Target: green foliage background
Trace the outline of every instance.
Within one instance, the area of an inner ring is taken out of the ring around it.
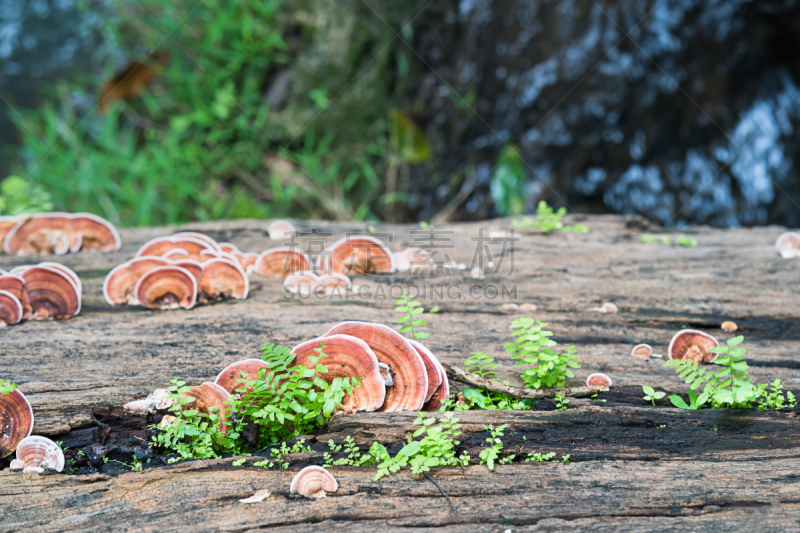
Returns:
[[[124,226],[151,225],[220,218],[292,216],[343,219],[378,219],[390,203],[402,198],[384,186],[384,175],[405,161],[423,165],[431,154],[423,134],[395,110],[410,75],[409,51],[395,37],[396,28],[411,38],[411,20],[419,5],[394,2],[373,2],[375,11],[392,18],[378,17],[366,4],[353,0],[199,0],[112,0],[104,28],[104,48],[96,51],[105,68],[102,76],[71,80],[53,89],[53,96],[41,109],[12,117],[23,136],[23,146],[12,172],[26,179],[26,190],[46,190],[55,209],[94,212]],[[97,110],[99,88],[129,60],[139,60],[156,51],[170,55],[139,99],[114,103],[107,114]],[[284,96],[270,105],[266,100],[281,79],[286,81]]]

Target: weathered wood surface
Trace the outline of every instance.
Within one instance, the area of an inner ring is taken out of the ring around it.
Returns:
[[[569,385],[579,386],[591,371],[611,374],[616,388],[633,392],[644,383],[673,391],[686,390],[680,379],[659,360],[644,361],[630,356],[631,346],[646,341],[662,354],[673,333],[685,325],[705,330],[724,340],[733,336],[717,329],[723,320],[735,320],[745,336],[752,377],[762,382],[779,377],[789,389],[800,390],[800,302],[797,297],[798,262],[779,258],[773,244],[782,227],[717,230],[698,228],[685,232],[698,239],[700,246],[688,248],[641,244],[644,224],[612,216],[586,218],[591,234],[523,235],[516,245],[513,274],[508,274],[508,257],[500,273],[473,280],[468,269],[430,278],[406,274],[354,281],[371,287],[373,296],[351,300],[303,301],[286,299],[279,281],[254,278],[249,299],[175,312],[109,307],[102,298],[102,281],[109,269],[129,258],[149,238],[176,230],[172,228],[123,229],[123,249],[110,254],[81,254],[54,259],[76,269],[85,285],[82,315],[65,322],[29,322],[0,331],[0,376],[18,383],[34,405],[37,434],[54,435],[95,424],[94,415],[167,383],[176,374],[195,382],[212,379],[229,362],[259,354],[258,347],[268,342],[290,345],[318,336],[343,319],[394,323],[393,300],[376,293],[392,284],[426,283],[452,289],[447,298],[423,298],[427,306],[440,305],[441,313],[427,317],[432,334],[426,343],[444,363],[458,364],[475,349],[497,356],[500,377],[518,384],[517,372],[500,345],[508,339],[508,324],[514,316],[533,316],[549,323],[559,344],[576,344],[582,367]],[[682,530],[800,530],[797,420],[792,412],[773,413],[717,411],[687,412],[671,409],[574,400],[567,412],[459,413],[466,427],[465,444],[477,454],[486,436],[481,425],[509,423],[527,451],[570,453],[574,464],[513,464],[489,473],[482,467],[443,470],[434,475],[458,507],[454,514],[429,480],[405,474],[372,483],[374,470],[336,469],[343,490],[321,503],[287,499],[290,473],[231,467],[224,461],[206,461],[155,469],[92,482],[68,476],[29,477],[0,471],[0,530],[186,529],[243,531],[264,527],[310,531],[340,526],[353,531],[442,525],[456,531],[563,530],[585,527],[603,531]],[[413,420],[412,414],[360,414],[333,419],[319,443],[351,433],[360,443],[398,441]],[[266,222],[238,221],[187,226],[254,252],[279,244],[266,237]],[[478,234],[509,229],[508,220],[446,226],[454,247],[440,249],[455,261],[471,264]],[[536,312],[509,311],[500,307],[510,300],[469,298],[470,286],[516,285],[517,303],[535,303]],[[324,244],[365,227],[356,224],[300,223],[299,227],[331,232]],[[411,226],[381,226],[377,230],[394,233],[393,250],[411,244]],[[265,487],[277,494],[262,504],[242,505],[236,500]],[[591,310],[607,300],[619,305],[619,315],[601,314]],[[0,269],[26,263],[25,259],[0,256]],[[495,255],[503,248],[498,242],[489,247]]]

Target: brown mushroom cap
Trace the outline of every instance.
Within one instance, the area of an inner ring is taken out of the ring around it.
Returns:
[[[6,274],[0,275],[0,290],[7,291],[15,296],[21,303],[23,311],[23,318],[31,316],[33,312],[25,285],[25,281],[20,276],[15,274],[8,273]]]
[[[290,292],[297,294],[297,293],[305,295],[311,294],[317,292],[323,288],[317,275],[310,271],[299,271],[291,274],[284,279],[284,288]]]
[[[246,274],[238,262],[222,258],[217,258],[204,262],[202,278],[199,287],[200,293],[204,299],[209,301],[224,298],[246,299],[249,291],[249,280]]]
[[[20,390],[16,389],[7,395],[0,394],[0,459],[12,454],[22,440],[30,435],[34,424],[34,415],[31,405]]]
[[[319,282],[323,288],[324,292],[327,294],[340,294],[351,288],[351,282],[349,278],[342,274],[326,274],[319,277]]]
[[[785,232],[779,236],[776,240],[775,246],[782,258],[793,258],[800,255],[800,234],[793,232]]]
[[[289,491],[293,494],[299,494],[307,498],[324,498],[327,492],[336,492],[338,489],[338,483],[334,477],[324,468],[316,465],[311,465],[302,469],[292,480]]]
[[[18,324],[23,316],[23,308],[18,298],[13,294],[7,291],[0,290],[0,326]]]
[[[107,220],[94,214],[86,213],[77,213],[70,216],[71,221],[70,228],[72,234],[78,237],[75,241],[71,238],[71,246],[70,251],[76,252],[78,249],[87,250],[109,251],[118,250],[121,246],[121,239],[119,234],[115,227]]]
[[[66,463],[65,458],[61,449],[56,443],[46,437],[38,436],[28,436],[19,443],[16,450],[16,458],[24,463],[24,467],[23,472],[42,472],[46,470],[62,471]]]
[[[177,248],[186,250],[188,254],[186,258],[202,261],[201,252],[208,249],[215,250],[214,245],[204,240],[192,237],[173,236],[171,237],[161,237],[153,239],[144,244],[139,250],[136,255],[137,257],[146,256],[162,256],[166,253]]]
[[[275,220],[270,223],[267,229],[270,239],[275,240],[283,239],[287,237],[291,237],[297,231],[295,227],[291,222],[284,220]]]
[[[32,215],[28,218],[18,221],[6,235],[3,243],[4,251],[10,255],[29,255],[43,253],[61,255],[66,254],[72,248],[78,245],[78,236],[71,229],[71,215],[67,213],[43,213]]]
[[[196,399],[193,403],[188,405],[187,408],[196,409],[205,414],[211,414],[214,410],[221,418],[218,420],[221,433],[227,433],[229,426],[231,406],[226,401],[231,397],[230,393],[221,386],[215,383],[209,382],[205,382],[200,385],[192,387],[189,391],[180,394],[183,397],[190,397]]]
[[[644,359],[649,359],[652,357],[653,353],[652,347],[648,344],[639,344],[634,346],[631,352],[631,355],[637,357]]]
[[[140,277],[150,270],[157,267],[169,265],[169,261],[160,257],[150,256],[143,256],[135,258],[112,269],[104,280],[103,291],[104,296],[107,302],[112,305],[136,302],[134,291],[136,284]]]
[[[668,348],[667,359],[689,359],[694,362],[704,362],[708,363],[716,359],[717,354],[710,352],[710,349],[719,346],[718,341],[712,336],[702,331],[690,329],[685,329],[676,333],[671,340]]]
[[[416,247],[411,247],[393,254],[397,272],[407,272],[413,268],[416,271],[422,269],[427,269],[435,267],[435,262],[432,256],[427,250]]]
[[[62,264],[53,262],[41,262],[36,266],[49,267],[58,270],[67,275],[73,282],[77,289],[78,293],[82,295],[82,283],[79,277],[73,270],[66,266]]]
[[[364,341],[352,336],[334,334],[301,343],[291,351],[296,357],[293,364],[315,369],[317,363],[310,362],[309,358],[320,356],[315,350],[324,344],[323,352],[328,356],[318,361],[329,371],[325,373],[317,373],[318,377],[329,383],[336,378],[362,378],[361,385],[355,387],[352,394],[346,394],[342,402],[341,410],[346,413],[353,413],[359,411],[376,411],[383,405],[386,395],[386,387],[379,371],[376,355]]]
[[[407,339],[389,327],[381,324],[351,321],[339,324],[330,329],[323,337],[339,334],[350,335],[363,340],[372,350],[379,361],[390,366],[393,374],[394,386],[387,388],[385,401],[379,411],[419,411],[425,402],[428,387],[427,372],[422,358]]]
[[[343,238],[321,253],[317,260],[317,271],[329,274],[337,273],[346,275],[361,274],[394,273],[395,269],[395,264],[393,255],[385,244],[378,239],[367,235],[360,235]]]
[[[193,275],[186,269],[172,265],[153,268],[139,278],[134,289],[134,294],[137,301],[143,305],[152,309],[174,309],[179,307],[187,309],[191,309],[196,304],[197,288],[197,283]]]
[[[258,276],[285,278],[290,274],[294,272],[310,270],[311,262],[307,255],[301,250],[297,248],[283,247],[267,249],[259,255],[254,266],[254,271]]]
[[[253,358],[236,362],[230,365],[221,371],[215,380],[215,383],[223,388],[231,394],[236,394],[238,389],[244,388],[244,384],[235,380],[242,379],[241,373],[247,374],[246,380],[256,380],[262,367],[267,370],[263,373],[265,378],[270,373],[269,364],[265,361]],[[252,391],[253,387],[248,387],[248,392]]]
[[[734,332],[738,329],[738,325],[735,322],[731,321],[724,321],[721,325],[721,329],[725,332]]]
[[[50,318],[65,319],[78,314],[81,308],[81,296],[75,283],[63,270],[45,266],[34,266],[24,270],[20,276],[25,282],[25,287],[27,292],[34,317],[41,318]]]
[[[425,402],[428,402],[432,397],[435,392],[441,385],[442,377],[436,362],[438,362],[436,358],[429,349],[414,339],[407,339],[410,344],[414,347],[422,359],[427,373],[428,383],[427,392],[425,398]]]
[[[586,382],[588,387],[600,387],[604,390],[608,390],[612,385],[612,381],[610,377],[605,374],[601,373],[593,373],[588,376]]]

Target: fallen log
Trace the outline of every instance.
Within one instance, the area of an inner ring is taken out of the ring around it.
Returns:
[[[529,389],[517,387],[504,383],[499,380],[492,380],[473,373],[468,373],[458,366],[442,364],[449,379],[488,391],[501,393],[518,398],[536,400],[553,398],[562,393],[565,397],[578,398],[587,398],[602,392],[604,388],[587,386],[543,389]]]

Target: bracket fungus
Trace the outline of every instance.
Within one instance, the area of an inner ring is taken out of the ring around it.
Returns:
[[[437,365],[436,364],[437,360],[430,350],[416,340],[411,339],[407,339],[421,357],[425,366],[428,381],[428,385],[425,400],[426,404],[430,400],[437,389],[441,386],[442,379]]]
[[[660,354],[654,353],[652,347],[648,344],[639,344],[633,347],[631,354],[632,356],[637,357],[644,359],[656,358],[660,358],[664,357]]]
[[[794,258],[800,256],[800,234],[793,232],[785,232],[779,236],[776,240],[775,246],[782,258]]]
[[[731,333],[737,331],[738,327],[738,326],[735,322],[731,321],[724,321],[721,325],[721,329],[725,332]]]
[[[442,402],[450,396],[450,391],[448,378],[445,370],[441,363],[436,359],[433,360],[438,369],[441,376],[441,384],[434,392],[431,398],[423,405],[423,410],[427,412],[437,412],[441,406]]]
[[[13,294],[7,291],[0,290],[0,327],[19,323],[23,316],[23,309],[19,299]]]
[[[190,272],[195,279],[199,287],[204,274],[204,265],[197,261],[190,259],[179,259],[168,262],[170,265],[177,266],[185,269]]]
[[[0,216],[0,245],[4,242],[7,235],[17,224],[19,222],[28,218],[29,218],[29,215],[22,214],[24,215],[12,215]]]
[[[172,265],[168,265],[154,268],[148,271],[138,280],[134,289],[134,296],[140,304],[152,309],[174,309],[179,308],[190,309],[195,306],[197,293],[197,282],[192,274],[186,269]]]
[[[265,378],[270,372],[269,365],[266,361],[259,359],[252,358],[236,362],[228,366],[219,373],[214,383],[225,389],[229,394],[237,394],[236,388],[241,389],[246,385],[236,380],[242,379],[242,373],[246,374],[246,380],[256,380],[261,369],[266,369],[264,373]],[[248,387],[248,391],[252,391],[253,387]]]
[[[717,354],[710,352],[710,349],[719,346],[718,341],[712,336],[702,331],[690,329],[685,329],[676,333],[672,338],[669,345],[667,355],[667,359],[687,359],[697,363],[709,363],[716,359]]]
[[[38,436],[29,436],[22,440],[18,445],[16,451],[16,459],[20,461],[24,464],[23,473],[36,472],[40,473],[49,470],[60,472],[62,471],[66,463],[64,455],[60,447],[54,442],[46,437]]]
[[[311,262],[307,254],[298,248],[286,247],[279,247],[266,250],[259,255],[254,265],[254,273],[260,276],[269,277],[284,278],[295,272],[311,270]]]
[[[164,258],[152,256],[137,257],[112,269],[104,280],[103,293],[106,300],[111,305],[128,303],[133,304],[138,303],[135,298],[134,290],[137,282],[145,273],[154,268],[162,266],[166,266],[171,263]]]
[[[603,303],[599,309],[600,313],[618,313],[618,308],[615,304],[610,302],[605,302],[607,303]]]
[[[435,262],[432,256],[427,250],[416,247],[411,247],[393,254],[397,272],[407,272],[413,269],[413,274],[422,269],[426,269],[435,268]]]
[[[0,289],[8,292],[14,295],[21,303],[23,311],[23,318],[27,318],[31,316],[32,310],[25,285],[25,281],[19,276],[15,274],[7,273],[0,276]]]
[[[327,294],[341,294],[350,289],[351,287],[351,282],[349,278],[342,274],[326,274],[319,277],[319,281],[322,287],[322,290]]]
[[[355,274],[390,274],[395,272],[395,262],[393,254],[381,240],[367,235],[358,235],[343,238],[321,252],[317,260],[316,267],[318,272],[323,272],[329,274],[343,274],[349,276]]]
[[[349,335],[363,340],[372,350],[379,361],[390,366],[394,385],[387,388],[385,400],[379,411],[419,411],[425,402],[428,386],[427,372],[422,358],[407,339],[389,327],[382,324],[350,321],[338,324],[329,330],[323,337],[340,334]]]
[[[202,261],[201,252],[208,249],[215,250],[214,245],[207,240],[189,236],[179,236],[161,237],[152,239],[144,244],[136,254],[136,257],[149,256],[155,256],[160,257],[168,253],[172,255],[174,249],[181,249],[187,252],[186,258]]]
[[[610,377],[605,374],[601,373],[593,373],[588,376],[586,382],[588,387],[599,387],[603,390],[608,390],[612,385],[612,381]]]
[[[120,249],[121,239],[115,227],[105,219],[89,213],[40,213],[19,220],[3,237],[3,248],[6,253],[12,255],[27,255],[43,253],[62,255],[70,252],[74,253],[80,250],[92,250],[107,251]]]
[[[291,274],[286,277],[283,284],[285,290],[294,294],[309,295],[319,292],[323,287],[320,282],[320,278],[311,271],[299,271]]]
[[[346,394],[342,401],[341,412],[352,413],[359,411],[377,411],[384,403],[387,392],[384,380],[380,373],[376,355],[366,342],[356,337],[344,334],[333,334],[299,344],[291,352],[296,356],[293,364],[315,369],[316,363],[310,362],[309,357],[318,357],[316,350],[321,344],[325,344],[324,353],[328,356],[318,360],[329,372],[316,375],[329,383],[336,378],[362,378],[360,386],[354,387],[352,394]]]
[[[26,397],[18,388],[7,394],[0,394],[0,458],[6,457],[15,451],[19,443],[31,434],[34,423],[34,416],[32,408]]]
[[[302,469],[292,480],[289,491],[293,494],[299,494],[307,498],[322,498],[326,497],[326,492],[336,492],[338,489],[338,483],[334,477],[324,468],[316,465],[311,465]]]
[[[209,382],[205,382],[198,386],[191,387],[187,392],[181,393],[181,397],[189,397],[194,399],[194,402],[183,406],[194,409],[207,414],[215,413],[219,416],[220,428],[221,432],[226,433],[229,427],[230,413],[231,408],[227,401],[231,395],[226,389],[215,383]]]
[[[188,238],[202,241],[206,243],[209,247],[211,249],[219,251],[222,251],[221,247],[214,239],[204,234],[197,232],[187,231],[172,234],[172,238]]]
[[[270,239],[275,240],[282,239],[293,236],[297,231],[295,227],[291,222],[284,220],[275,220],[269,224],[267,231]]]
[[[226,298],[245,299],[249,292],[249,280],[245,272],[237,261],[220,258],[215,258],[202,264],[202,276],[199,286],[200,295],[203,301],[212,301]]]
[[[27,268],[21,272],[20,277],[25,281],[25,286],[32,312],[32,316],[38,318],[50,318],[65,319],[77,315],[81,308],[81,295],[78,287],[73,280],[76,275],[70,269],[71,275],[66,272],[67,266],[57,269],[50,267],[37,265]]]

